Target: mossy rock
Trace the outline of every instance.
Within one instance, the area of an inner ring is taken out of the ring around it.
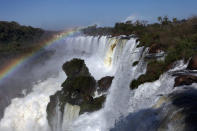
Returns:
[[[68,77],[76,77],[82,75],[84,75],[89,76],[90,74],[88,69],[85,64],[84,60],[79,59],[75,58],[76,59],[73,59],[70,61],[63,64],[62,68],[65,72]]]
[[[104,102],[105,102],[106,96],[103,95],[103,96],[93,99],[92,101],[83,103],[80,107],[81,107],[80,110],[80,114],[82,114],[86,112],[91,112],[101,109]]]
[[[146,74],[141,75],[137,80],[133,80],[130,84],[130,89],[134,89],[138,88],[138,86],[144,83],[148,82],[152,82],[159,79],[160,75],[166,71],[167,71],[167,67],[168,67],[165,62],[161,61],[160,61],[152,60],[154,61],[149,61],[148,65],[147,66],[147,70]]]
[[[67,78],[67,79],[62,85],[64,93],[65,92],[72,92],[76,90],[77,90],[81,93],[85,95],[89,95],[91,96],[93,95],[95,90],[96,90],[96,80],[91,76],[79,76],[75,78]]]
[[[68,103],[72,105],[79,105],[80,107],[80,114],[84,113],[85,112],[92,112],[101,109],[103,104],[105,100],[105,96],[103,96],[93,99],[93,93],[95,92],[96,88],[96,82],[93,77],[89,76],[79,76],[73,79],[69,78],[62,84],[63,86],[63,88],[60,92],[59,90],[55,95],[50,96],[50,102],[47,107],[47,109],[48,117],[47,115],[48,120],[51,120],[55,113],[55,109],[59,100],[59,104],[61,112],[63,113],[66,103]]]
[[[61,90],[61,94],[58,95],[58,97],[60,104],[60,105],[62,112],[66,103],[69,103],[73,105],[79,105],[79,107],[82,103],[91,101],[93,95],[96,89],[96,80],[91,76],[77,76],[79,77],[71,78],[67,78],[67,79],[62,85],[63,89]]]

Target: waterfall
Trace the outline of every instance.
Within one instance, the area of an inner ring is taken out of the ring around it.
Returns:
[[[53,128],[50,130],[55,131],[61,131],[62,129],[62,112],[60,111],[60,107],[58,106],[55,107],[55,112],[53,117],[53,121],[51,122],[53,126],[50,126]],[[59,101],[56,103],[59,104]]]
[[[65,105],[63,119],[63,122],[62,129],[66,129],[69,130],[66,128],[70,127],[70,126],[75,119],[79,116],[80,107],[76,105],[72,105],[68,103]]]
[[[5,131],[28,131],[26,130],[39,131],[39,130],[48,131],[49,129],[46,114],[46,108],[49,101],[49,96],[55,93],[56,91],[61,89],[60,86],[66,77],[61,70],[61,67],[64,62],[69,60],[75,57],[84,59],[88,67],[91,74],[98,80],[103,77],[109,75],[114,75],[116,71],[116,67],[118,67],[118,62],[121,58],[119,57],[124,53],[123,48],[126,47],[127,40],[122,40],[118,38],[109,38],[106,36],[101,37],[83,36],[71,36],[61,40],[55,44],[49,49],[55,50],[55,54],[44,66],[38,67],[36,71],[37,73],[46,71],[55,70],[59,72],[59,75],[55,76],[56,77],[49,78],[44,81],[36,82],[34,86],[32,91],[23,98],[16,98],[12,100],[10,105],[5,109],[4,115],[0,123],[0,130]],[[57,116],[55,116],[57,121],[54,121],[55,129],[60,130],[59,126],[61,121],[68,121],[69,121],[71,117],[71,121],[75,119],[77,115],[79,109],[76,107],[72,107],[67,104],[65,110],[65,112],[72,112],[72,109],[75,110],[74,116],[70,116],[66,113],[64,113],[64,117],[63,120],[59,119],[62,114],[58,113],[58,107],[57,110]],[[106,64],[105,60],[110,58],[110,64]],[[135,39],[130,40],[135,44]],[[65,128],[66,124],[62,124],[63,128]],[[46,69],[46,65],[50,65],[47,67]]]
[[[0,131],[50,131],[47,119],[46,112],[47,105],[49,101],[49,97],[59,90],[62,83],[66,78],[66,77],[61,69],[63,63],[73,58],[79,58],[84,59],[87,66],[92,76],[97,80],[105,76],[114,76],[114,79],[108,92],[106,100],[101,110],[90,113],[85,113],[79,116],[80,107],[75,105],[66,104],[63,113],[60,112],[59,106],[56,107],[56,111],[54,115],[53,126],[53,131],[94,131],[125,130],[129,129],[138,130],[144,130],[158,117],[154,117],[154,112],[144,112],[138,116],[138,111],[149,108],[153,108],[160,96],[158,95],[170,93],[174,83],[174,77],[173,77],[166,73],[161,76],[157,81],[140,85],[138,89],[134,90],[130,90],[129,86],[131,81],[138,78],[140,75],[145,73],[147,65],[143,58],[145,57],[147,50],[142,47],[137,47],[138,44],[135,38],[128,39],[112,38],[105,36],[100,37],[96,36],[73,36],[62,39],[50,48],[56,51],[53,57],[42,68],[38,68],[37,72],[41,71],[44,72],[46,65],[51,65],[45,71],[53,70],[58,67],[58,75],[40,82],[35,83],[32,92],[28,94],[23,98],[17,98],[13,99],[10,105],[5,110],[4,116],[0,122]],[[129,126],[123,125],[126,123],[121,121],[122,119],[126,119],[130,122]],[[145,119],[146,123],[138,125],[138,124]],[[135,61],[139,61],[137,65],[133,66]],[[148,116],[146,120],[144,116]]]
[[[129,87],[130,82],[132,78],[131,73],[131,72],[136,73],[132,70],[128,72],[132,66],[132,63],[138,60],[139,60],[142,55],[143,51],[143,48],[136,48],[137,44],[135,39],[126,40],[118,38],[114,38],[100,37],[102,38],[94,37],[87,37],[84,41],[84,37],[79,37],[75,38],[68,38],[69,43],[73,45],[72,43],[78,43],[80,40],[80,44],[84,44],[84,46],[89,45],[90,47],[90,45],[97,49],[94,53],[88,50],[88,54],[92,53],[92,57],[88,58],[89,59],[85,61],[91,73],[97,80],[104,76],[109,75],[115,75],[115,81],[117,81],[120,85],[118,86],[122,86],[122,84],[126,84],[125,87],[127,87],[119,90],[125,90],[125,94],[128,94],[130,90]],[[67,123],[71,123],[71,124],[65,124],[63,120],[63,130],[68,130],[69,127],[71,131],[76,126],[72,126],[72,120],[73,119],[68,119],[66,118]],[[135,69],[139,72],[144,72],[145,68],[141,68],[147,65],[143,62],[143,58],[139,63],[140,67],[139,67]],[[95,58],[99,58],[96,60],[100,60],[95,70],[95,65],[91,62],[89,61],[93,60],[95,64]],[[111,97],[115,96],[113,95],[118,95],[123,96],[123,92],[119,92],[120,94],[112,94]],[[125,74],[130,78],[125,81],[123,79]],[[104,108],[103,110],[114,108],[118,108],[116,107],[111,107],[109,104],[109,108]],[[107,73],[100,70],[100,68],[102,68],[105,67],[105,71],[107,71]],[[75,51],[77,50],[76,46],[75,46],[71,48]],[[130,100],[126,97],[123,97],[123,99],[127,99],[127,101]],[[87,42],[90,42],[96,45],[92,45]],[[110,94],[109,96],[108,94],[107,99],[110,99]],[[111,103],[112,100],[106,100],[110,103]],[[64,115],[68,114],[64,110]],[[114,84],[115,89],[116,87],[118,88],[116,84]],[[109,114],[107,111],[104,113]],[[117,118],[120,116],[121,115],[117,115]],[[88,46],[86,49],[90,49]],[[112,90],[113,88],[113,82],[112,84]],[[121,107],[122,105],[116,105]],[[83,52],[84,53],[85,52],[81,50],[81,52]],[[65,110],[66,108],[67,110],[67,104],[66,106]],[[116,120],[116,119],[111,120],[113,121]],[[125,104],[123,105],[128,105],[129,104]],[[101,75],[98,73],[102,73]],[[122,113],[125,111],[121,111]],[[132,74],[135,76],[137,75]],[[75,129],[78,130],[80,129]]]
[[[61,83],[61,76],[60,74],[58,78],[50,78],[43,82],[36,84],[32,92],[24,97],[25,98],[17,98],[13,99],[11,104],[7,107],[5,111],[4,116],[0,123],[0,130],[3,131],[26,131],[30,130],[34,131],[38,131],[42,130],[45,131],[49,130],[47,119],[46,107],[49,101],[49,96],[55,93],[59,89],[58,87],[60,81]]]
[[[113,65],[112,65],[115,70],[115,74],[114,75],[115,77],[113,81],[106,100],[104,107],[100,110],[96,112],[89,114],[84,114],[82,115],[73,123],[72,130],[76,131],[80,130],[87,131],[93,131],[91,130],[100,131],[106,131],[113,127],[116,121],[121,117],[128,114],[129,112],[129,106],[130,92],[129,85],[132,79],[136,78],[138,76],[143,73],[145,73],[146,68],[146,65],[141,57],[143,57],[143,48],[137,48],[138,42],[137,44],[135,39],[131,39],[129,40],[118,40],[118,42],[114,40],[113,40],[111,44],[109,44],[111,48],[107,54],[111,54],[110,57],[112,60]],[[138,66],[132,68],[132,64],[136,61],[140,61],[139,62]],[[112,46],[113,46],[116,45],[113,50],[113,54],[112,51]]]

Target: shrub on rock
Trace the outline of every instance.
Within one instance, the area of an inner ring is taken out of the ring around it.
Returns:
[[[75,58],[76,59],[73,59],[70,61],[63,64],[62,68],[68,77],[74,77],[82,75],[86,75],[89,76],[90,74],[87,67],[86,66],[84,60],[79,59]]]

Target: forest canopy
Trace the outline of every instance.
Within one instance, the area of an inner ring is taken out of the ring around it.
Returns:
[[[30,26],[22,26],[20,25],[16,22],[12,22],[0,21],[0,44],[14,44],[25,43],[29,43],[30,41],[34,41],[36,39],[40,38],[44,32],[42,29],[38,28],[34,28]]]

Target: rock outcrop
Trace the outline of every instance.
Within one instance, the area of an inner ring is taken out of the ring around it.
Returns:
[[[108,89],[109,89],[114,78],[115,77],[109,76],[108,76],[101,78],[98,82],[98,90],[97,88],[98,93],[102,93],[103,91],[103,93],[108,91]]]
[[[85,112],[92,112],[97,110],[101,108],[103,103],[105,100],[105,96],[102,96],[94,99],[93,97],[94,93],[96,90],[96,81],[91,75],[88,70],[88,69],[85,64],[84,60],[78,59],[74,59],[70,61],[65,63],[62,67],[67,76],[67,78],[64,83],[63,81],[62,88],[63,86],[62,90],[58,91],[54,95],[50,96],[50,101],[47,107],[47,116],[49,123],[49,124],[52,128],[53,124],[52,122],[54,118],[54,117],[57,112],[57,107],[60,107],[58,108],[62,114],[64,113],[64,109],[67,103],[71,105],[76,105],[80,107],[79,115]],[[63,116],[64,115],[60,116],[63,117]],[[63,119],[62,117],[61,120]]]
[[[63,64],[62,68],[68,77],[73,78],[73,77],[82,76],[90,76],[90,74],[87,67],[86,66],[84,60],[78,59],[74,58],[76,59],[73,59],[70,61]]]
[[[178,86],[187,85],[191,85],[193,83],[197,83],[197,76],[189,75],[183,75],[179,76],[175,78],[175,82],[174,87]]]
[[[191,70],[197,70],[197,55],[194,55],[191,59],[189,63],[187,68]]]

